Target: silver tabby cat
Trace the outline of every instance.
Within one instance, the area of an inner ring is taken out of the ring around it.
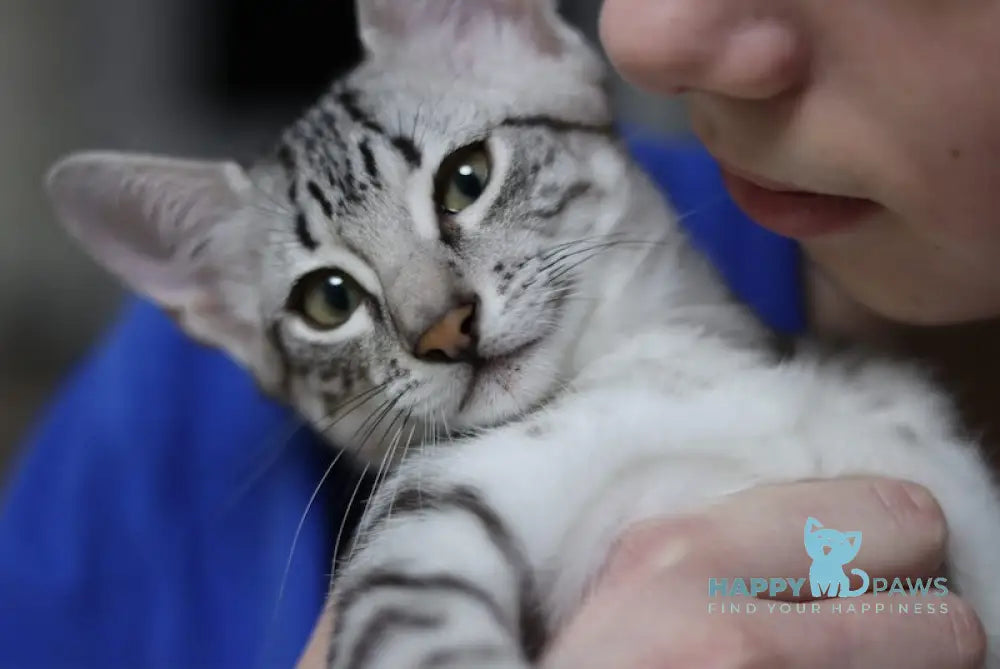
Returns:
[[[788,361],[773,355],[768,334],[729,294],[703,258],[691,250],[672,213],[612,135],[601,62],[544,0],[358,0],[366,58],[285,134],[276,151],[253,166],[101,153],[73,155],[53,168],[48,185],[60,218],[87,250],[131,286],[172,312],[190,335],[229,352],[269,391],[292,404],[335,444],[345,445],[363,462],[394,465],[370,507],[354,549],[334,580],[338,617],[328,665],[336,669],[536,666],[550,635],[574,609],[621,531],[635,521],[706,505],[732,492],[767,483],[872,473],[912,480],[931,488],[948,517],[950,583],[976,606],[992,639],[991,667],[999,667],[1000,584],[995,567],[1000,540],[1000,502],[974,445],[962,437],[946,398],[911,368],[879,360],[803,353]]]

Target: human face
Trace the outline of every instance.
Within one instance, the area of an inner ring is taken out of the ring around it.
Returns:
[[[601,30],[608,53],[624,75],[642,87],[663,93],[684,93],[695,132],[721,165],[733,200],[761,225],[800,241],[813,264],[855,300],[890,319],[917,324],[955,323],[1000,316],[1000,0],[605,0]]]

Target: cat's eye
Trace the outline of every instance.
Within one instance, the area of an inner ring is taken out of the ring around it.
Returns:
[[[293,289],[288,302],[288,309],[298,314],[311,326],[320,330],[332,330],[340,327],[346,323],[364,300],[366,293],[351,276],[339,269],[325,269],[308,274],[299,280]]]
[[[489,183],[491,167],[491,161],[485,144],[477,143],[459,150],[449,156],[442,162],[435,180],[435,203],[441,211],[454,215],[466,209],[477,201],[482,195]]]

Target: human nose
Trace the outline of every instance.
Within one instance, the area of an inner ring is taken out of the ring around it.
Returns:
[[[806,76],[809,58],[806,40],[794,15],[795,4],[776,0],[606,0],[601,15],[601,37],[609,56],[625,77],[637,85],[655,92],[669,94],[696,91],[743,99],[764,99],[774,97],[795,87]]]

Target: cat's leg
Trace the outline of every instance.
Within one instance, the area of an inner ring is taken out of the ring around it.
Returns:
[[[943,508],[950,527],[949,564],[954,583],[980,615],[991,638],[991,669],[995,668],[1000,626],[1000,583],[993,565],[1000,546],[1000,503],[981,459],[956,437],[944,405],[914,387],[913,379],[897,385],[880,378],[875,386],[896,403],[874,402],[859,387],[834,384],[816,389],[816,378],[808,378],[807,393],[783,372],[778,380],[757,379],[751,388],[728,388],[722,397],[702,396],[690,401],[619,389],[602,396],[596,392],[528,425],[503,427],[467,444],[409,464],[385,491],[375,511],[385,519],[337,583],[342,602],[335,667],[421,667],[421,662],[478,653],[491,661],[456,660],[459,666],[527,666],[544,644],[545,633],[572,612],[617,535],[633,521],[700,506],[722,495],[765,483],[859,475],[879,475],[911,480],[929,488]],[[739,422],[709,420],[729,393],[741,398]],[[796,411],[794,405],[800,403],[824,407],[822,411]],[[617,406],[615,421],[601,412],[607,406]],[[374,634],[379,654],[368,648]],[[357,656],[371,661],[351,664]]]
[[[645,496],[628,482],[672,491],[671,498],[690,501],[748,485],[750,479],[712,459],[692,461],[687,468],[654,467],[657,476],[645,477],[650,461],[664,458],[664,433],[649,428],[662,413],[663,399],[637,392],[631,405],[632,417],[619,425],[594,410],[606,398],[592,398],[534,422],[495,430],[480,438],[407,463],[380,492],[361,531],[359,548],[337,578],[333,595],[338,615],[331,664],[334,669],[403,669],[422,667],[529,667],[545,647],[549,630],[577,605],[587,583],[623,527]],[[578,551],[566,540],[583,521],[587,550]],[[663,512],[663,495],[657,497],[656,512]]]
[[[329,665],[335,669],[481,668],[527,668],[543,649],[544,627],[531,568],[519,537],[477,489],[410,473],[389,484],[398,486],[399,496],[383,496],[375,507],[382,518],[371,519],[374,529],[337,579],[334,597],[338,616]]]

